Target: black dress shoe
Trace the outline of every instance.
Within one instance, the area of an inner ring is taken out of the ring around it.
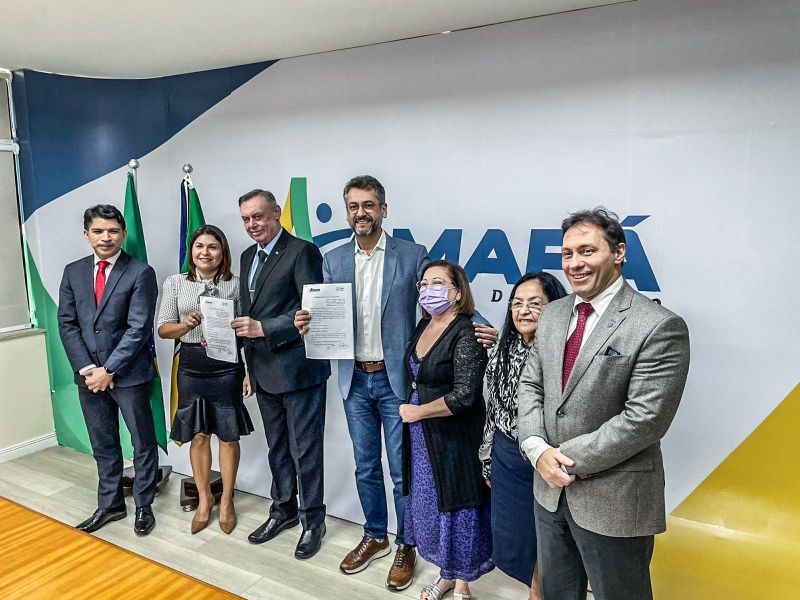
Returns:
[[[145,536],[149,534],[156,525],[156,521],[154,515],[150,506],[145,506],[143,507],[137,507],[135,515],[134,532],[139,536]]]
[[[274,538],[282,531],[293,527],[299,524],[299,518],[295,517],[290,519],[278,519],[270,517],[267,521],[260,526],[248,536],[249,543],[258,544],[264,543]]]
[[[326,527],[324,523],[321,526],[304,530],[302,535],[296,547],[295,553],[295,557],[299,559],[306,559],[315,555],[320,548],[322,539],[326,532]]]
[[[76,529],[89,533],[95,532],[108,523],[126,518],[127,514],[126,510],[126,506],[123,504],[118,506],[106,508],[98,508],[93,515],[81,523],[75,526]]]

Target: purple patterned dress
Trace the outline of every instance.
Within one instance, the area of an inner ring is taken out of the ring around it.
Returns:
[[[479,507],[464,509],[451,512],[438,512],[437,496],[432,469],[420,421],[409,424],[411,447],[411,472],[409,493],[405,517],[405,533],[406,543],[417,546],[418,553],[428,561],[440,567],[440,574],[443,579],[473,581],[492,570],[495,566],[491,563],[492,545],[490,506],[488,500]],[[414,382],[418,378],[420,363],[413,352],[409,362]],[[414,390],[409,403],[419,405],[418,393]]]

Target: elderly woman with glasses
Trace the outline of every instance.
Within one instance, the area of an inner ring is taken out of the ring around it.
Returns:
[[[219,527],[227,535],[236,527],[236,515],[233,503],[233,493],[239,461],[239,438],[253,432],[253,425],[242,398],[251,394],[250,387],[241,358],[237,355],[231,363],[207,357],[199,326],[203,318],[200,308],[200,296],[210,296],[239,302],[239,278],[231,272],[231,255],[227,239],[220,229],[212,225],[203,225],[192,234],[188,246],[188,272],[171,275],[164,282],[158,321],[158,333],[161,338],[182,340],[177,376],[178,406],[170,438],[179,443],[189,442],[192,470],[199,496],[199,503],[191,524],[191,533],[196,534],[208,525],[214,499],[210,487],[211,454],[210,435],[216,435],[219,441],[219,461],[223,487],[220,503]]]
[[[466,275],[460,266],[444,261],[434,261],[427,266],[418,287],[423,316],[411,338],[406,355],[407,375],[409,383],[406,403],[399,408],[404,425],[404,493],[408,495],[406,507],[405,534],[407,543],[416,545],[421,556],[439,567],[440,576],[421,591],[420,600],[439,600],[452,589],[456,600],[470,599],[469,584],[493,568],[488,490],[483,481],[480,462],[477,457],[485,416],[482,382],[487,360],[486,350],[476,340],[471,320],[474,304]]]
[[[529,588],[529,599],[536,600],[540,599],[536,566],[536,540],[534,520],[533,471],[531,464],[520,453],[517,438],[517,386],[523,368],[535,342],[535,335],[541,310],[547,303],[567,295],[566,290],[554,276],[541,272],[526,274],[513,286],[500,342],[491,355],[486,373],[489,398],[482,443],[479,453],[486,483],[491,487],[493,552],[493,562],[500,569]]]

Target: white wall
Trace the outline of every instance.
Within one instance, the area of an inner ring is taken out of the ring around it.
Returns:
[[[44,330],[26,330],[19,332],[0,334],[0,462],[55,444],[54,429],[50,397]]]

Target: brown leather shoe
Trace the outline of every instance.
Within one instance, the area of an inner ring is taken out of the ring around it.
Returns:
[[[402,544],[398,546],[393,563],[386,580],[386,587],[392,591],[400,591],[406,589],[412,584],[414,571],[416,560],[416,551],[415,547]]]
[[[382,557],[387,556],[390,552],[390,545],[388,539],[384,538],[380,540],[364,536],[361,541],[343,560],[340,565],[340,570],[346,574],[352,574],[360,572],[367,568],[372,561]]]

